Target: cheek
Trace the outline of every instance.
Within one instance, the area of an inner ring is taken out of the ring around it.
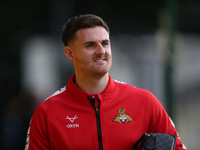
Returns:
[[[108,52],[111,56],[111,47],[109,46],[106,51],[107,51],[107,54]]]
[[[109,51],[108,49],[107,54],[109,57],[112,57],[112,53],[110,49]]]
[[[75,56],[75,60],[76,62],[84,64],[90,61],[90,57],[88,55],[82,54],[81,55],[77,55]]]

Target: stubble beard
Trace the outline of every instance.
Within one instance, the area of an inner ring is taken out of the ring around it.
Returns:
[[[101,65],[103,66],[99,65],[99,66],[91,64],[88,67],[88,63],[81,59],[76,59],[79,64],[81,64],[80,68],[81,68],[82,71],[81,72],[89,77],[89,76],[92,77],[101,77],[108,73],[108,72],[110,69],[112,65],[112,58],[108,58],[110,59],[106,61],[108,63]]]

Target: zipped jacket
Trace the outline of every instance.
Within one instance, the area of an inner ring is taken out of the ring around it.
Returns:
[[[145,133],[166,133],[173,134],[176,138],[176,150],[184,150],[186,149],[179,138],[176,130],[170,118],[161,104],[151,92],[120,82],[113,80],[109,75],[109,82],[105,90],[100,94],[89,94],[79,89],[73,82],[75,78],[75,74],[69,78],[68,85],[56,92],[39,105],[34,112],[28,133],[26,149],[31,150],[111,150],[131,150],[135,142]]]

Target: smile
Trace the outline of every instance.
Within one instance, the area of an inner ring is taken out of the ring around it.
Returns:
[[[100,59],[98,60],[94,60],[94,62],[102,62],[106,60],[104,59]]]
[[[100,62],[105,60],[102,59],[100,60],[95,60]]]

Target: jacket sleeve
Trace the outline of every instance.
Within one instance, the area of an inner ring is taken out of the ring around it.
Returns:
[[[175,126],[171,119],[162,105],[156,97],[151,93],[149,93],[147,98],[147,105],[146,103],[147,110],[149,115],[150,123],[148,131],[150,133],[166,133],[174,135],[176,138],[176,145],[175,150],[185,150],[187,149],[183,143],[182,143],[178,134],[175,128]]]
[[[45,150],[50,150],[50,144],[48,136],[47,124],[46,119],[46,112],[47,110],[41,105],[39,105],[36,109],[34,113],[27,133],[27,138],[25,150],[34,150],[38,149]]]

